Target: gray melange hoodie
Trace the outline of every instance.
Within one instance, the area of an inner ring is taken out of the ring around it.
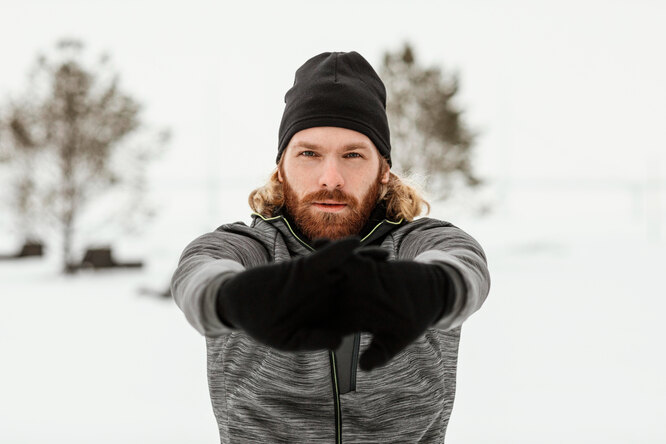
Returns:
[[[390,252],[388,260],[410,260],[438,264],[449,271],[456,281],[455,303],[452,311],[384,366],[368,372],[357,370],[358,358],[370,343],[371,333],[358,333],[347,336],[336,351],[282,352],[257,342],[240,330],[230,330],[221,323],[216,314],[215,303],[216,290],[224,280],[247,268],[309,254],[314,250],[298,236],[283,216],[267,218],[254,213],[251,225],[240,222],[222,225],[214,231],[201,235],[185,247],[171,281],[171,293],[189,323],[206,338],[208,380],[213,409],[217,420],[222,443],[443,443],[455,396],[457,353],[462,323],[482,305],[489,292],[490,278],[484,251],[475,239],[450,223],[425,217],[407,223],[383,220],[362,239],[362,245],[380,245]]]

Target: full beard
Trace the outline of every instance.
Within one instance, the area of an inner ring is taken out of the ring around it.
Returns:
[[[381,170],[376,179],[360,202],[352,196],[348,195],[337,189],[330,191],[323,190],[309,194],[300,201],[284,175],[283,188],[286,209],[294,220],[301,232],[311,240],[320,238],[337,239],[354,235],[358,235],[367,222],[378,201],[380,190]],[[319,211],[312,203],[330,200],[346,203],[346,208],[339,212],[331,212]]]

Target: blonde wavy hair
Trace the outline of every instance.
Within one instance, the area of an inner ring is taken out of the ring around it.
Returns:
[[[424,208],[427,207],[426,215],[430,213],[430,204],[425,200],[419,187],[411,179],[401,178],[390,171],[388,184],[380,184],[380,191],[377,203],[385,200],[387,209],[387,219],[397,221],[403,218],[407,221],[411,221],[421,214]],[[251,209],[265,217],[272,217],[284,204],[284,197],[282,185],[278,178],[278,171],[282,160],[271,174],[266,184],[253,190],[249,195],[248,202]],[[382,172],[389,168],[388,162],[381,157]]]

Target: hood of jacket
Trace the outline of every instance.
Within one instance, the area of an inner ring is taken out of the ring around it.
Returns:
[[[253,222],[250,226],[254,227],[259,219],[272,224],[275,228],[281,232],[289,249],[293,256],[305,254],[315,250],[312,246],[312,240],[302,233],[292,216],[282,207],[274,213],[273,217],[266,217],[258,213],[252,213]],[[408,223],[404,218],[394,221],[386,218],[386,206],[384,200],[376,205],[370,215],[368,220],[359,233],[361,240],[361,245],[365,246],[370,245],[380,245],[382,241],[390,232],[399,227]]]

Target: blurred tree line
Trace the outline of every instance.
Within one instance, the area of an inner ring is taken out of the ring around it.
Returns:
[[[130,232],[155,215],[145,200],[145,167],[148,161],[160,155],[170,136],[168,131],[162,130],[146,135],[140,118],[141,105],[135,99],[121,89],[118,74],[113,71],[108,54],[102,54],[94,66],[87,66],[84,60],[83,43],[77,40],[60,40],[51,56],[39,55],[29,76],[29,89],[0,110],[0,162],[11,177],[7,200],[14,217],[15,232],[27,242],[39,242],[59,234],[62,241],[62,258],[65,272],[72,272],[77,267],[72,246],[76,236],[77,222],[89,205],[111,189],[124,187],[129,201],[125,207],[108,208],[108,222]]]
[[[448,74],[439,66],[424,67],[418,60],[412,45],[406,42],[401,49],[384,52],[379,74],[387,88],[387,108],[392,144],[396,148],[392,153],[394,168],[404,175],[424,178],[423,189],[436,201],[446,201],[456,193],[476,189],[484,183],[473,170],[473,148],[478,134],[471,130],[463,117],[464,113],[456,103],[459,86],[459,77],[456,73]],[[488,207],[479,207],[479,213],[487,211]],[[471,210],[471,201],[466,204]]]
[[[155,213],[145,201],[145,165],[162,152],[169,139],[169,130],[146,132],[140,118],[141,105],[120,87],[119,76],[111,67],[109,56],[103,53],[94,65],[85,64],[83,43],[77,40],[60,40],[51,56],[39,55],[29,77],[29,89],[0,108],[0,164],[10,176],[7,204],[14,217],[15,232],[27,242],[49,239],[56,233],[62,241],[62,258],[65,272],[73,272],[77,266],[72,246],[78,230],[77,222],[89,206],[110,190],[121,187],[130,198],[127,206],[109,208],[105,224],[117,224],[129,232],[146,223]],[[456,74],[446,74],[439,66],[426,67],[420,64],[411,45],[407,42],[397,51],[385,51],[379,73],[387,88],[387,110],[392,140],[394,168],[403,175],[425,178],[424,189],[434,200],[445,201],[463,188],[475,189],[483,183],[473,170],[473,147],[477,136],[463,120],[463,111],[455,104],[460,82]]]

